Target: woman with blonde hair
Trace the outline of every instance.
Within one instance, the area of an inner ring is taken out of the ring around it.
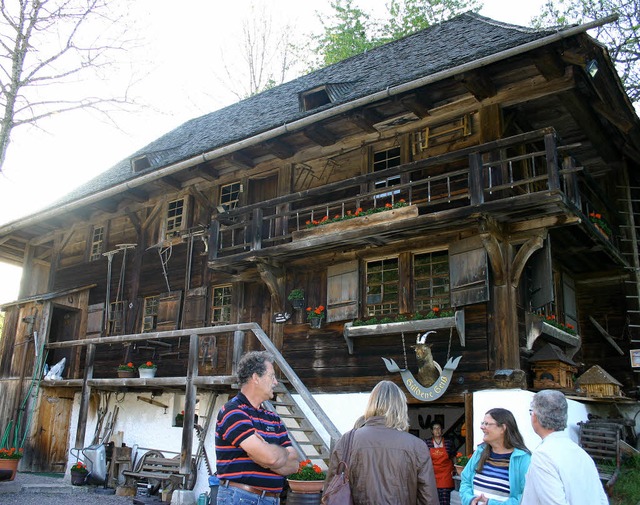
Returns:
[[[381,381],[373,389],[364,414],[364,425],[356,430],[353,436],[349,464],[349,474],[354,505],[374,504],[379,505],[433,505],[439,502],[432,462],[428,448],[423,441],[407,432],[409,427],[407,403],[405,395],[397,385],[389,381]],[[346,432],[337,443],[331,455],[326,482],[331,480],[346,449]]]

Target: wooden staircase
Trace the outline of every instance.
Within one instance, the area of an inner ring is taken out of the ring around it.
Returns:
[[[330,450],[319,432],[309,420],[307,415],[300,407],[291,394],[284,382],[280,381],[275,391],[275,398],[270,402],[265,402],[268,409],[278,414],[287,427],[291,440],[299,455],[305,459],[310,459],[314,464],[318,464],[321,467],[328,467],[329,462]]]

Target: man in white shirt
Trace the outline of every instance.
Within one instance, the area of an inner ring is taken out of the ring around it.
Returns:
[[[533,453],[525,481],[525,486],[521,505],[575,505],[596,504],[605,505],[609,503],[600,480],[594,461],[589,455],[563,432],[567,425],[568,404],[565,397],[561,392],[553,390],[543,390],[534,395],[530,408],[532,426],[537,435],[542,438],[541,444]]]

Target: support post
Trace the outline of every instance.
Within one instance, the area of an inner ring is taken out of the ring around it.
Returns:
[[[191,462],[192,458],[192,450],[195,414],[195,408],[197,393],[197,388],[194,381],[198,374],[198,350],[199,338],[197,334],[190,334],[188,366],[186,379],[185,396],[185,404],[182,434],[182,440],[180,464],[180,473],[186,475],[192,472]]]
[[[76,433],[75,448],[80,449],[84,447],[84,442],[85,438],[91,388],[87,382],[93,378],[93,373],[96,348],[96,344],[88,344],[86,354],[86,363],[81,398],[77,428]]]

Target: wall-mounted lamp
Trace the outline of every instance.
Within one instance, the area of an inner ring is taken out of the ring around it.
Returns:
[[[598,71],[598,65],[596,59],[591,59],[593,60],[588,61],[585,69],[588,74],[589,74],[591,78],[594,78]]]

